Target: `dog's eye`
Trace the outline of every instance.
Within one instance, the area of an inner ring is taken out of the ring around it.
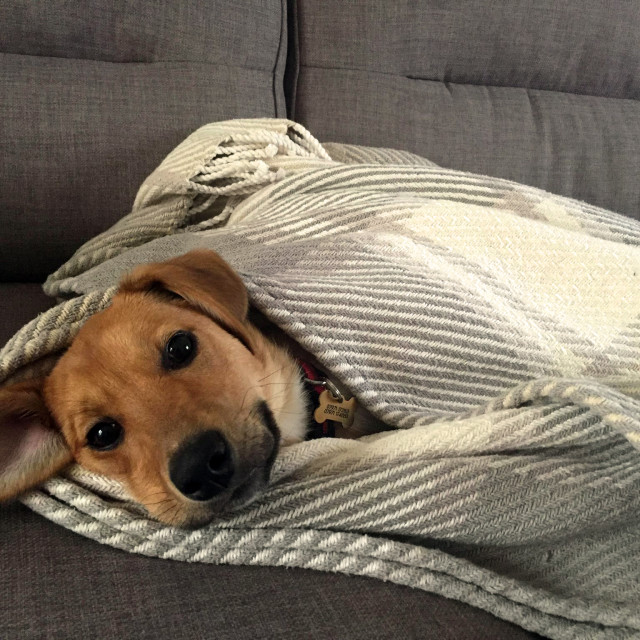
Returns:
[[[113,449],[117,447],[123,439],[124,431],[121,425],[116,421],[107,418],[102,420],[94,425],[87,434],[87,443],[90,448],[100,451],[105,451]]]
[[[187,331],[179,331],[171,336],[167,342],[164,349],[162,360],[163,367],[169,370],[173,370],[185,367],[194,359],[197,351],[197,342],[195,336],[191,333]]]

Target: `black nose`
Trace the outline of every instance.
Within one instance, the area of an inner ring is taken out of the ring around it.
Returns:
[[[223,491],[228,487],[233,474],[233,463],[231,449],[225,438],[220,432],[212,430],[201,433],[184,443],[172,457],[169,470],[171,481],[181,493],[191,500],[204,501],[209,500]]]

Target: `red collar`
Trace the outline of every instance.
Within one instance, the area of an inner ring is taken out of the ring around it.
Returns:
[[[318,395],[324,390],[324,385],[320,384],[314,384],[308,381],[317,381],[324,380],[325,376],[323,375],[311,364],[302,360],[298,360],[298,363],[304,373],[305,383],[309,385]]]
[[[319,396],[325,390],[327,378],[311,364],[305,361],[299,359],[298,364],[302,370],[303,374],[304,382],[310,406],[310,412],[306,439],[309,440],[325,437],[335,437],[336,422],[327,420],[322,423],[317,423],[313,416],[315,410],[319,405]]]

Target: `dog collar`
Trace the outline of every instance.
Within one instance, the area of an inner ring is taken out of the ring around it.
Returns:
[[[305,361],[299,360],[298,362],[303,374],[303,380],[306,386],[311,412],[308,423],[307,440],[315,439],[323,437],[336,437],[336,428],[342,426],[348,428],[353,422],[353,415],[355,411],[355,398],[345,399],[344,395],[328,377],[320,372],[311,364]]]

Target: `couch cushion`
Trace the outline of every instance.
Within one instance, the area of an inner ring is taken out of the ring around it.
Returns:
[[[2,259],[0,263],[0,281],[39,280],[62,263],[81,244],[129,211],[139,184],[175,145],[199,126],[211,121],[239,117],[285,116],[282,82],[286,41],[284,0],[241,0],[237,2],[194,0],[150,3],[139,0],[69,2],[58,0],[41,3],[6,0],[0,3],[0,75],[3,84],[0,93],[0,223],[2,227]]]
[[[32,283],[0,283],[0,350],[7,341],[24,325],[55,304],[54,300],[44,294],[40,285]]]
[[[429,593],[371,579],[299,569],[193,564],[149,558],[122,552],[96,543],[59,527],[20,506],[0,507],[0,599],[0,625],[4,638],[99,638],[177,640],[211,637],[220,640],[237,640],[305,638],[347,638],[351,640],[410,638],[521,640],[538,637],[470,606]]]
[[[438,2],[434,0],[347,3],[336,0],[297,0],[299,73],[293,115],[320,139],[403,148],[423,155],[444,166],[508,178],[587,201],[640,218],[640,75],[640,13],[630,4],[612,9],[604,2],[557,3],[552,0]]]

